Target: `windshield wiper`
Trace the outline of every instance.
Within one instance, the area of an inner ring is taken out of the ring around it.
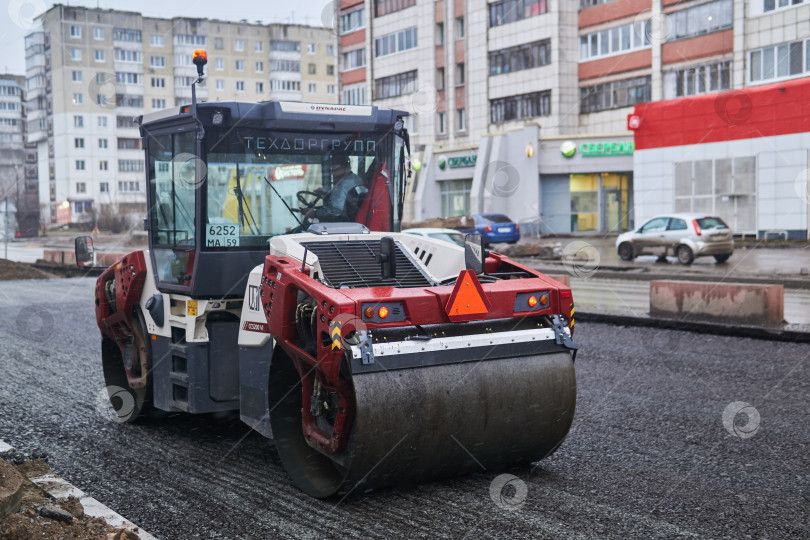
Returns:
[[[248,209],[248,217],[250,221],[247,221],[245,211],[244,196],[241,186],[239,171],[239,165],[236,163],[236,186],[234,189],[234,193],[237,199],[238,205],[238,218],[240,227],[244,226],[247,222],[247,225],[250,230],[251,235],[259,235],[258,227],[249,208]]]
[[[299,226],[303,223],[300,221],[295,213],[287,203],[285,199],[280,195],[276,189],[268,179],[264,176],[264,180],[281,201],[295,219],[298,222]]]

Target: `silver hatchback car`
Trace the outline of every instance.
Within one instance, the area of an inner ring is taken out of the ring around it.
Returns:
[[[685,213],[675,213],[655,217],[649,220],[636,230],[621,234],[616,240],[616,248],[622,260],[629,261],[640,255],[657,255],[663,259],[669,254],[675,255],[682,264],[688,265],[692,263],[695,257],[706,256],[713,256],[718,263],[725,263],[733,253],[734,245],[731,228],[720,218],[703,214]]]

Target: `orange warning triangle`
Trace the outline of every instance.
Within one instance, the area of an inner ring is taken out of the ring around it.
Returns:
[[[491,307],[489,300],[485,294],[475,273],[471,270],[465,270],[460,273],[445,309],[451,321],[461,321],[477,319],[481,315],[488,313]]]

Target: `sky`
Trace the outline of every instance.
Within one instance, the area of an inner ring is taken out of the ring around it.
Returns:
[[[51,2],[43,0],[2,0],[5,8],[0,14],[0,73],[10,73],[24,75],[25,68],[24,47],[24,37],[31,29],[31,19],[58,3],[74,6],[96,7],[140,12],[147,16],[158,17],[190,16],[235,21],[246,19],[251,22],[260,21],[264,23],[277,22],[308,24],[315,26],[323,26],[322,17],[326,9],[328,23],[331,10],[331,0],[201,0],[173,1],[165,0],[96,0]]]

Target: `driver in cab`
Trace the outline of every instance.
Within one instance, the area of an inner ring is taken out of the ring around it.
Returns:
[[[324,198],[324,203],[322,207],[310,209],[306,215],[310,218],[316,217],[321,221],[350,221],[345,210],[347,196],[351,190],[359,186],[363,186],[363,179],[351,170],[349,155],[343,152],[336,151],[329,157],[329,168],[333,181],[333,188],[328,191],[321,188],[316,188],[315,193]]]

